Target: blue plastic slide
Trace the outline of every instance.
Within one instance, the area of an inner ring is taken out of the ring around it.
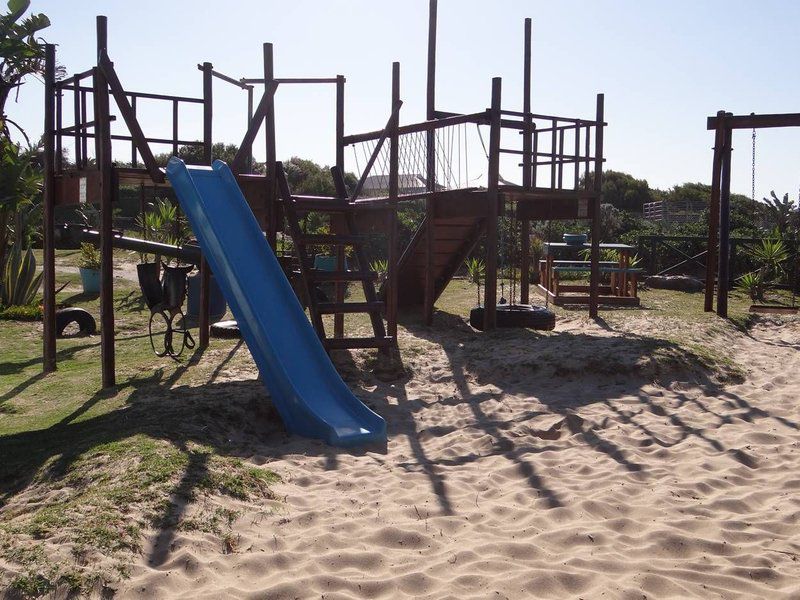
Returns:
[[[223,161],[215,161],[212,167],[187,167],[182,160],[174,157],[169,161],[166,172],[203,252],[227,300],[274,403],[290,433],[323,440],[335,446],[352,446],[386,441],[385,421],[359,401],[351,392],[336,372],[238,186],[232,173]]]

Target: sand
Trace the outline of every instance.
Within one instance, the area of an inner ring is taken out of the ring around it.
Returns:
[[[800,324],[795,320],[763,320],[746,335],[728,326],[698,327],[632,313],[615,327],[576,316],[561,319],[554,335],[526,332],[475,334],[460,319],[440,317],[435,330],[419,330],[401,340],[414,357],[406,362],[410,375],[391,383],[380,372],[359,374],[360,363],[340,365],[357,395],[386,418],[389,430],[388,446],[352,452],[285,435],[279,427],[239,442],[252,449],[251,463],[266,464],[284,478],[275,488],[278,500],[259,506],[230,500],[227,506],[243,512],[233,525],[234,542],[225,548],[217,535],[180,531],[152,532],[129,579],[114,585],[119,597],[221,598],[617,598],[800,598],[800,383]],[[704,357],[652,337],[668,337],[678,330],[724,356],[723,364],[713,374],[698,365]]]

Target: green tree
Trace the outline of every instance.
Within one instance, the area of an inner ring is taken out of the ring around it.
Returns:
[[[800,209],[796,203],[790,199],[788,193],[784,194],[782,199],[778,198],[775,191],[771,191],[771,198],[764,198],[768,223],[767,224],[767,229],[777,229],[781,237],[797,229],[800,224]]]
[[[24,83],[24,79],[29,75],[42,73],[44,68],[45,42],[35,34],[51,25],[48,17],[43,14],[33,14],[23,19],[24,14],[30,6],[30,0],[8,0],[8,13],[0,15],[0,133],[8,137],[8,123],[14,124],[24,136],[24,131],[6,116],[5,104],[14,90]]]
[[[620,210],[642,213],[644,204],[656,199],[646,180],[638,179],[627,173],[610,170],[602,173],[602,186],[603,202],[611,205]],[[594,173],[589,173],[589,181],[593,181]],[[581,183],[582,187],[585,182],[585,177]]]

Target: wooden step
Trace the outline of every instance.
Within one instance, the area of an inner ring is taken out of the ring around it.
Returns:
[[[301,242],[307,245],[344,245],[353,246],[357,244],[362,243],[366,240],[365,236],[360,235],[330,234],[306,234],[301,236]]]
[[[345,302],[343,303],[329,302],[318,303],[318,309],[321,314],[352,313],[366,313],[383,310],[384,302],[376,301],[374,302]]]
[[[377,273],[372,271],[330,271],[316,270],[312,269],[310,272],[313,280],[317,282],[372,281],[377,281]]]
[[[329,338],[324,340],[323,344],[325,348],[330,350],[335,349],[348,349],[371,348],[383,348],[391,346],[394,342],[394,337],[387,336],[382,338],[370,337],[342,338]]]

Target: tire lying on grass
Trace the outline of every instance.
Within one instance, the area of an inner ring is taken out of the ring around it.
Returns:
[[[555,326],[555,313],[541,306],[523,305],[497,305],[496,316],[497,327],[510,328],[527,328],[539,330],[552,330]],[[484,331],[484,307],[476,307],[470,311],[470,325],[477,330]]]
[[[56,337],[60,338],[65,337],[64,332],[67,327],[71,324],[77,324],[79,331],[76,335],[92,335],[96,333],[96,322],[94,318],[90,313],[83,309],[75,307],[69,307],[56,310]]]

